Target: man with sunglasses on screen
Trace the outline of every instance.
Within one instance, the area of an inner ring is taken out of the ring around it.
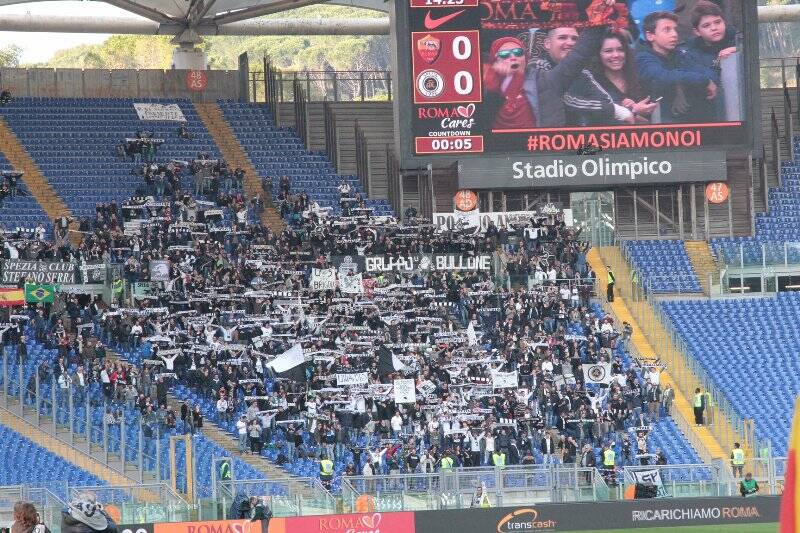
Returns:
[[[543,42],[545,56],[528,64],[524,86],[524,91],[534,115],[535,127],[558,127],[566,125],[566,115],[563,97],[569,87],[593,58],[608,30],[607,26],[598,26],[585,29],[580,32],[572,27],[558,27],[549,30]],[[616,0],[606,0],[606,5],[613,5]]]
[[[533,110],[525,96],[523,88],[525,81],[525,72],[528,61],[523,42],[514,37],[507,36],[495,40],[490,47],[489,58],[493,61],[484,65],[484,85],[487,96],[486,100],[493,117],[492,129],[504,129],[531,128],[536,126]]]

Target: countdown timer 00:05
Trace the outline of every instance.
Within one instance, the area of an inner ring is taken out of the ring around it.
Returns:
[[[483,136],[464,136],[460,137],[417,137],[415,140],[416,148],[416,152],[421,154],[448,153],[478,153],[483,152]]]

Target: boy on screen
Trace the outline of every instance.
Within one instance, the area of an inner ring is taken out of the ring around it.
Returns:
[[[711,122],[724,120],[725,116],[724,105],[724,89],[721,83],[721,61],[726,58],[736,53],[736,30],[725,23],[720,7],[709,1],[701,0],[694,6],[691,19],[696,37],[687,44],[687,62],[695,68],[707,70],[715,76],[714,82],[720,87],[717,96],[713,101],[711,105],[695,94],[689,102],[691,116],[698,120]]]
[[[689,119],[687,102],[696,97],[710,101],[715,99],[718,93],[717,74],[710,69],[689,61],[687,49],[679,47],[679,37],[677,29],[678,17],[673,13],[665,11],[656,11],[646,16],[643,24],[644,36],[636,55],[636,60],[639,78],[643,88],[653,101],[661,100],[661,123],[678,123],[685,122]]]

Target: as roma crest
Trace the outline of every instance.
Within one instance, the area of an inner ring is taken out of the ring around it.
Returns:
[[[429,34],[428,34],[417,41],[417,49],[420,56],[423,60],[432,65],[439,57],[441,50],[441,40]]]

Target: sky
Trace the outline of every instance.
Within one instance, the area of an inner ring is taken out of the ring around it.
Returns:
[[[23,49],[21,60],[24,63],[38,63],[46,61],[58,50],[84,44],[94,44],[102,42],[111,35],[105,34],[41,33],[34,32],[0,32],[0,48],[10,44],[15,44]],[[0,17],[4,14],[24,14],[29,12],[34,16],[54,16],[52,15],[87,17],[127,17],[137,19],[141,17],[121,9],[102,2],[95,2],[64,0],[62,1],[30,2],[0,7]]]

